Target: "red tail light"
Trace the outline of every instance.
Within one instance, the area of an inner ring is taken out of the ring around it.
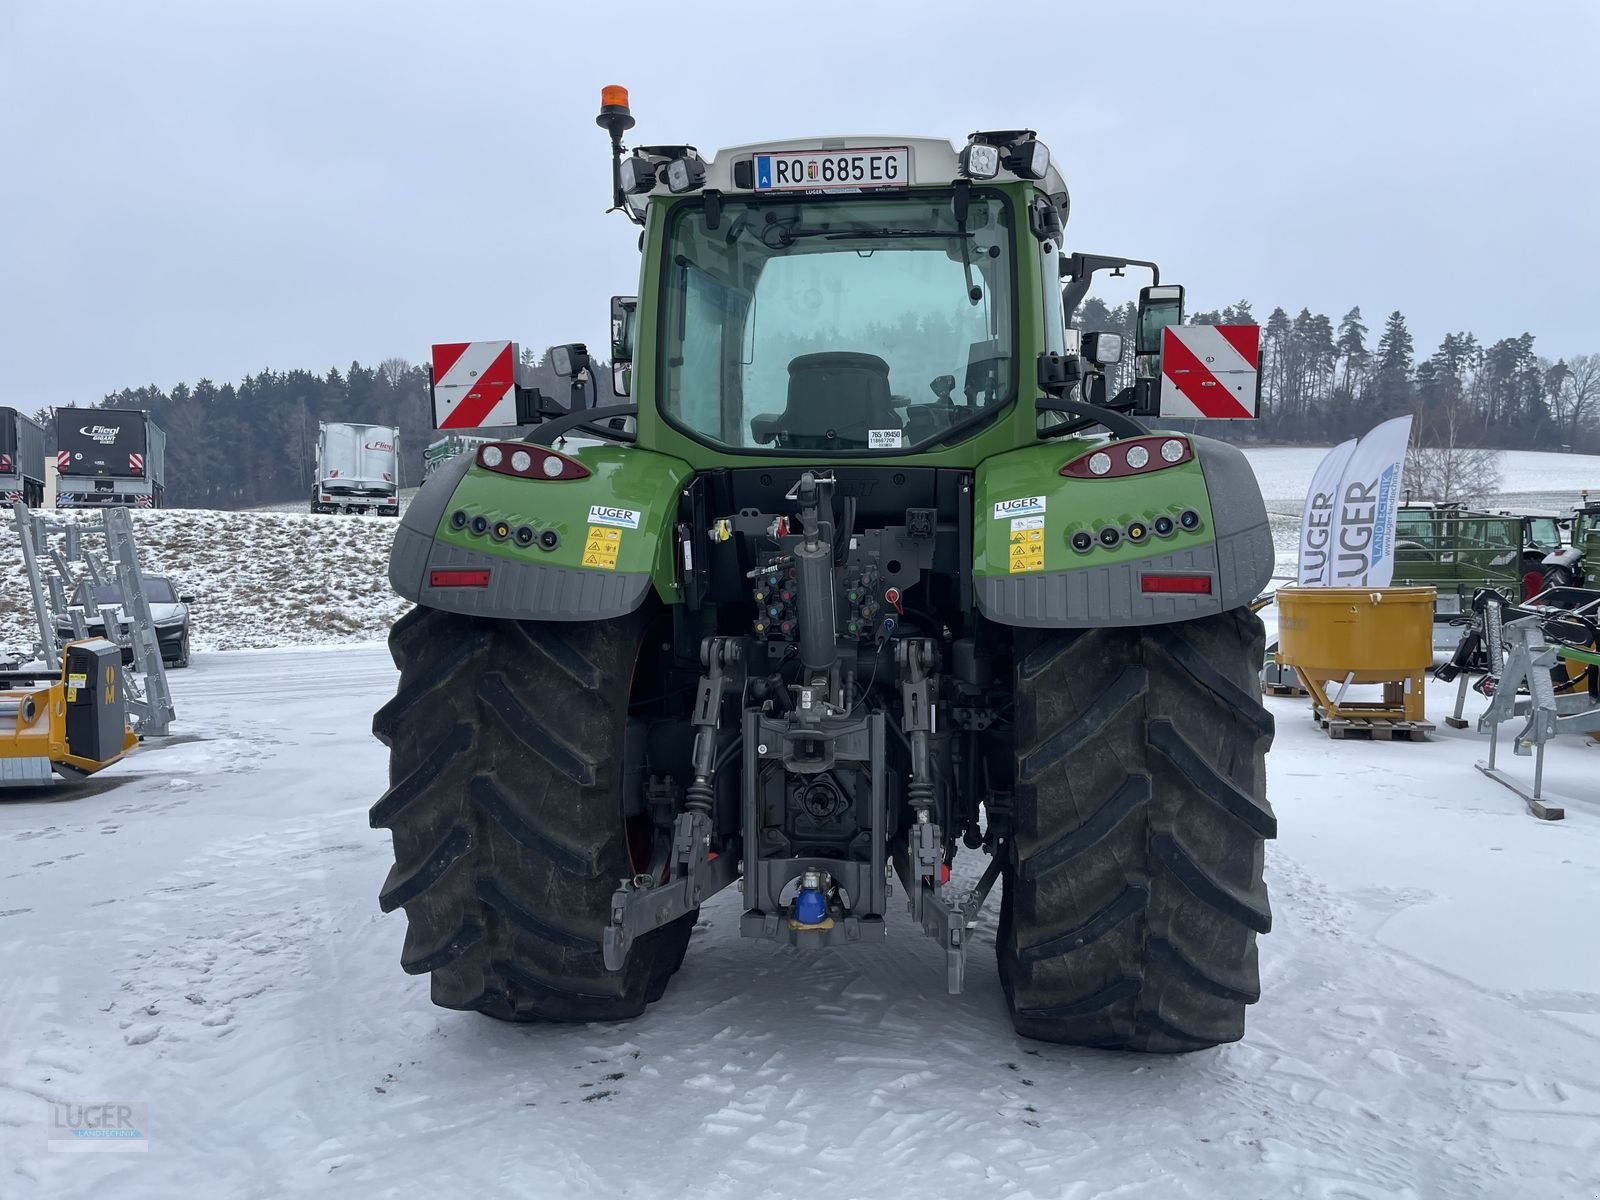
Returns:
[[[486,569],[481,570],[435,570],[430,572],[430,586],[437,588],[456,587],[487,587],[491,573]]]
[[[1209,575],[1169,575],[1141,574],[1141,592],[1147,594],[1212,594],[1212,581]]]
[[[492,442],[479,447],[476,457],[478,465],[491,471],[516,477],[556,481],[586,478],[592,473],[576,460],[548,448],[521,442]]]

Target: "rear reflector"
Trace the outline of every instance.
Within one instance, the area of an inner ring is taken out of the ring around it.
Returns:
[[[1209,576],[1189,575],[1163,575],[1141,574],[1141,592],[1146,594],[1155,593],[1182,594],[1204,594],[1209,595],[1212,591],[1212,581]]]
[[[443,587],[487,587],[491,573],[486,570],[437,570],[430,572],[430,586],[438,588]]]

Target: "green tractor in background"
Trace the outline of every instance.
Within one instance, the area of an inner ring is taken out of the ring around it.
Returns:
[[[1068,191],[1031,130],[979,132],[958,150],[942,140],[845,138],[738,147],[704,160],[691,146],[622,147],[633,120],[622,88],[606,88],[599,122],[612,136],[614,206],[642,226],[639,294],[612,303],[614,402],[591,401],[593,362],[576,343],[550,351],[570,399],[524,387],[510,342],[435,346],[434,417],[441,430],[534,424],[526,440],[493,441],[439,468],[407,510],[394,543],[390,580],[415,606],[391,632],[400,688],[373,723],[391,753],[390,785],[370,819],[392,833],[395,860],[379,902],[407,912],[402,968],[430,975],[434,1002],[510,1020],[586,1021],[634,1018],[662,995],[683,959],[701,903],[737,884],[743,936],[806,947],[882,945],[894,879],[916,924],[944,950],[948,990],[959,991],[980,905],[1001,882],[996,961],[1015,1029],[1028,1037],[1091,1046],[1178,1053],[1238,1039],[1259,989],[1256,938],[1271,925],[1262,854],[1275,829],[1263,768],[1274,725],[1259,696],[1264,631],[1248,606],[1269,579],[1275,555],[1259,487],[1242,453],[1214,439],[1150,430],[1140,416],[1250,415],[1255,327],[1182,326],[1182,289],[1155,282],[1140,295],[1135,384],[1110,395],[1105,368],[1120,359],[1120,338],[1068,326],[1096,271],[1153,263],[1061,252]],[[963,850],[988,855],[986,869],[950,872]]]
[[[1555,546],[1544,558],[1541,564],[1544,584],[1548,587],[1594,588],[1594,573],[1588,569],[1591,562],[1600,563],[1600,503],[1591,502],[1586,489],[1579,504],[1571,509],[1569,543],[1563,548],[1558,539]]]

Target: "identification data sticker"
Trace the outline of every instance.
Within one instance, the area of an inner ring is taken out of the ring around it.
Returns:
[[[1009,573],[1044,571],[1044,522],[1042,517],[1012,519],[1010,530],[1009,553]]]
[[[868,447],[872,449],[898,449],[903,447],[903,434],[901,430],[895,429],[870,429],[868,433]]]
[[[616,570],[622,535],[621,529],[595,525],[591,525],[588,529],[587,537],[581,562],[583,566],[611,570]]]

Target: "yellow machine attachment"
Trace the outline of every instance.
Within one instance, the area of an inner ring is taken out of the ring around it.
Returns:
[[[50,783],[55,772],[80,776],[91,774],[121,759],[139,741],[128,724],[121,648],[102,637],[67,644],[59,677],[48,683],[17,684],[0,691],[0,786],[37,786]]]

